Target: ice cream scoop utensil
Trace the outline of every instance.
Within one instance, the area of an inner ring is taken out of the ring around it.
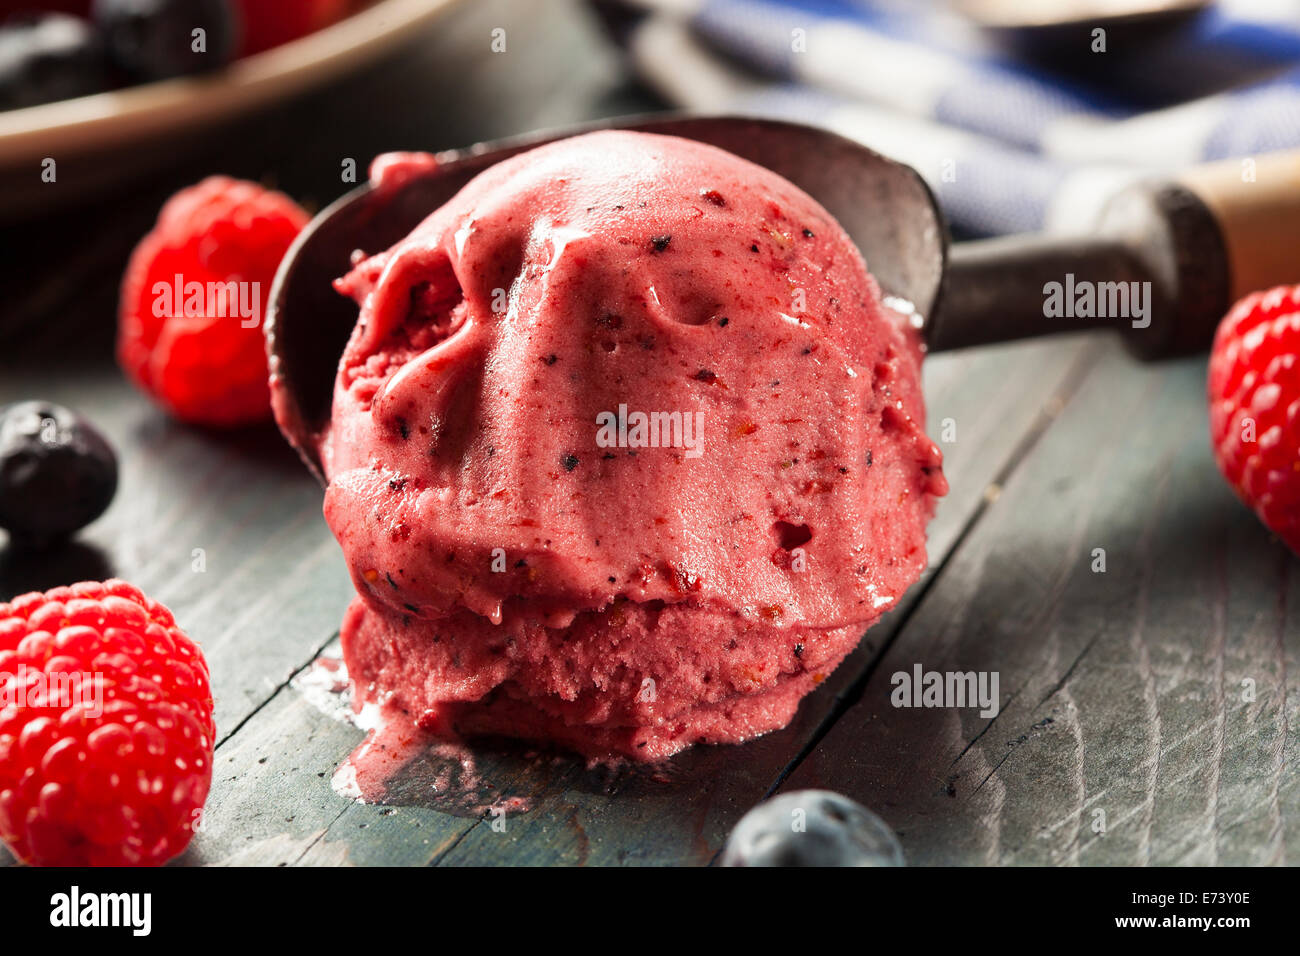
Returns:
[[[1245,291],[1300,278],[1300,152],[1261,157],[1245,174],[1241,162],[1195,169],[1177,181],[1159,181],[1130,188],[1109,203],[1089,236],[1062,238],[1027,235],[949,245],[943,218],[929,189],[915,170],[829,131],[781,121],[730,117],[650,118],[615,121],[440,153],[429,171],[382,185],[361,185],[318,214],[287,252],[274,282],[266,325],[271,371],[283,387],[275,389],[277,420],[318,478],[318,439],[328,422],[338,361],[357,318],[356,304],[333,290],[331,281],[349,271],[354,251],[376,253],[396,243],[483,169],[524,150],[593,129],[614,127],[679,136],[717,146],[775,171],[817,199],[852,237],[885,294],[913,313],[930,349],[941,350],[1096,327],[1117,328],[1139,355],[1154,357],[1204,348],[1228,304]]]

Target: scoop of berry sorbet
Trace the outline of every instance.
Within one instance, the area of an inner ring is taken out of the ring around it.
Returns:
[[[534,149],[488,169],[393,248],[358,263],[336,286],[362,308],[339,368],[330,427],[320,449],[328,483],[324,513],[345,554],[358,590],[341,632],[345,659],[362,699],[399,706],[431,730],[549,740],[595,758],[659,759],[697,742],[739,742],[787,724],[801,699],[829,674],[925,568],[925,525],[945,487],[938,448],[924,434],[920,342],[902,315],[888,307],[855,246],[826,210],[787,180],[733,155],[693,141],[631,132],[597,132]],[[407,155],[377,162],[378,176],[397,176],[433,159]]]

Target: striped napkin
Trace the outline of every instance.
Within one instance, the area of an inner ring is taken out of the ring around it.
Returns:
[[[1224,0],[1167,28],[1134,38],[1086,32],[1071,52],[1068,70],[1032,46],[1008,44],[1009,33],[979,28],[943,4],[904,0],[600,0],[595,4],[623,44],[637,72],[672,104],[688,110],[761,115],[813,123],[846,135],[914,167],[929,181],[958,236],[983,236],[1036,230],[1069,231],[1084,228],[1106,197],[1135,180],[1201,162],[1300,146],[1300,0]]]

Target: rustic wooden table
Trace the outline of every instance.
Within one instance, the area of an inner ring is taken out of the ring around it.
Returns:
[[[168,192],[210,170],[262,178],[270,171],[293,194],[323,203],[339,193],[339,159],[399,147],[438,147],[645,106],[579,8],[491,2],[462,7],[403,59],[284,110],[206,137],[199,157],[103,203],[5,229],[0,401],[39,396],[80,408],[101,425],[121,454],[122,482],[114,507],[75,546],[39,562],[0,548],[0,596],[115,573],[168,604],[205,650],[214,676],[219,734],[215,778],[204,826],[182,864],[708,864],[739,817],[768,793],[815,786],[839,790],[876,809],[897,831],[913,864],[1275,864],[1296,860],[1300,828],[1300,564],[1234,499],[1217,476],[1206,445],[1203,358],[1140,366],[1105,338],[1083,336],[933,357],[925,374],[932,434],[949,418],[956,432],[942,443],[952,490],[930,528],[930,572],[803,707],[790,727],[740,747],[700,747],[654,772],[602,773],[570,758],[483,747],[475,754],[481,778],[501,795],[527,797],[532,808],[495,828],[485,816],[437,803],[428,784],[439,757],[420,763],[389,806],[358,805],[333,793],[329,777],[363,735],[315,706],[294,682],[331,648],[351,589],[339,551],[320,516],[321,492],[271,429],[220,436],[175,425],[126,385],[106,356],[121,265]],[[893,708],[891,674],[924,669],[999,672],[1002,712],[988,720],[973,710]],[[419,77],[431,92],[423,101],[391,96],[395,83]],[[507,54],[486,55],[490,29],[504,24],[511,38]],[[366,109],[367,97],[386,90],[402,111]],[[1094,571],[1096,549],[1105,549],[1105,572]]]

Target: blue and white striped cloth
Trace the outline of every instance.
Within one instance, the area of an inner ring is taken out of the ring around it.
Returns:
[[[672,103],[687,109],[767,115],[815,123],[850,136],[915,167],[931,183],[957,233],[977,236],[1043,229],[1064,231],[1083,227],[1105,197],[1132,180],[1202,162],[1300,146],[1300,0],[1222,0],[1177,26],[1143,39],[1140,47],[1092,53],[1086,81],[1020,60],[989,31],[981,30],[940,4],[898,0],[602,0],[602,7],[624,14],[621,33],[636,70]]]

